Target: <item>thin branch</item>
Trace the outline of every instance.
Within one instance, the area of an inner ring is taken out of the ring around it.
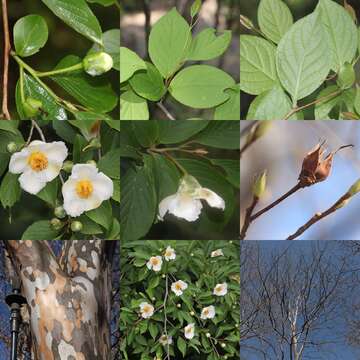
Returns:
[[[260,199],[256,196],[254,196],[251,204],[246,210],[245,219],[240,234],[240,239],[242,240],[245,238],[247,230],[251,223],[251,216],[253,211],[259,200]]]
[[[32,123],[39,134],[41,138],[42,141],[45,142],[46,142],[45,136],[44,135],[41,129],[38,124],[37,124],[35,120],[32,120]]]
[[[2,112],[6,119],[9,120],[11,119],[8,108],[8,79],[9,57],[10,51],[11,49],[9,31],[8,19],[7,4],[7,0],[2,0],[2,17],[3,21],[4,41],[4,57],[3,76],[3,80],[2,87],[3,91],[2,100]]]
[[[161,102],[158,102],[156,103],[159,108],[164,112],[168,119],[172,120],[176,120],[173,115],[169,112]]]
[[[352,195],[348,192],[347,193],[340,197],[332,206],[322,213],[318,212],[309,220],[294,233],[287,238],[287,240],[293,240],[303,233],[310,227],[325,217],[331,214],[342,207],[344,205],[345,205],[347,200],[351,198]]]

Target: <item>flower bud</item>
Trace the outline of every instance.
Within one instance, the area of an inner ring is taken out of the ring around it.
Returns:
[[[161,274],[163,275],[161,276],[163,279],[167,277],[166,276],[165,274]]]
[[[18,147],[16,143],[14,142],[9,142],[7,145],[7,151],[10,153],[15,153],[18,149]]]
[[[24,112],[27,117],[32,118],[39,114],[40,111],[43,105],[41,101],[31,97],[28,97],[24,103],[22,103],[23,108]]]
[[[64,162],[62,167],[62,171],[63,170],[68,173],[71,173],[73,166],[74,165],[72,161],[68,160]]]
[[[211,336],[211,334],[207,332],[206,335],[207,338],[210,338]]]
[[[178,303],[177,306],[177,308],[181,308],[181,304]]]
[[[193,312],[192,310],[190,313],[191,316],[194,316],[195,314],[194,310]]]
[[[250,30],[254,28],[254,26],[251,20],[245,16],[241,15],[240,16],[240,21],[241,25],[243,25],[246,29]]]
[[[359,192],[360,192],[360,179],[358,179],[349,189],[347,193],[351,196],[353,196]]]
[[[83,66],[85,71],[92,76],[97,76],[102,74],[108,71],[112,68],[113,64],[113,60],[111,56],[108,54],[104,52],[98,52],[87,55],[83,60]]]
[[[78,232],[82,230],[83,226],[83,224],[79,221],[73,221],[71,224],[71,230],[74,232]]]
[[[259,198],[262,196],[265,190],[266,186],[266,171],[263,171],[255,180],[252,187],[252,192],[254,197]]]
[[[82,151],[86,151],[86,150],[94,148],[97,149],[101,148],[101,144],[100,140],[96,137],[94,138],[92,138],[88,144],[88,145],[85,146],[82,150]]]
[[[51,226],[54,230],[58,230],[62,228],[63,224],[58,218],[53,218],[50,222]]]
[[[66,213],[63,207],[64,206],[57,206],[54,210],[54,214],[56,217],[61,219],[65,217],[66,215]]]
[[[351,64],[347,62],[346,63],[342,65],[338,74],[337,81],[337,85],[342,89],[346,89],[351,87],[354,83],[356,79],[355,71],[354,70],[352,64]]]
[[[221,343],[221,347],[224,348],[226,347],[226,344],[225,343]]]

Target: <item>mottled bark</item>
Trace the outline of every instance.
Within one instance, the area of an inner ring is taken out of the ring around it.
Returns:
[[[61,257],[57,259],[46,241],[9,240],[4,242],[13,264],[22,282],[22,292],[28,303],[30,315],[30,326],[32,335],[34,359],[39,360],[110,360],[111,347],[110,338],[111,284],[111,257],[108,250],[113,244],[103,240],[76,240],[64,242]]]

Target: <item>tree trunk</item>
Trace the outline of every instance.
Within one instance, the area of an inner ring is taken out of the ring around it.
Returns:
[[[115,246],[115,242],[100,240],[80,240],[64,241],[61,255],[58,260],[46,241],[10,240],[4,242],[13,264],[22,283],[22,294],[26,297],[30,315],[30,326],[32,337],[32,348],[34,359],[39,360],[110,360],[111,348],[110,336],[111,282],[111,256],[113,252],[108,249]]]

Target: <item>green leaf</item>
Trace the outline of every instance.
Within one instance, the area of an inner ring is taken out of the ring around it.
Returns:
[[[236,90],[233,88],[225,90],[229,95],[230,96],[228,100],[222,104],[216,107],[214,115],[214,120],[240,120],[240,89]]]
[[[152,225],[157,209],[156,197],[154,187],[154,181],[149,162],[146,156],[144,166],[140,167],[130,168],[125,175],[121,176],[121,186],[122,190],[121,194],[120,211],[121,232],[120,237],[123,241],[130,240],[135,240],[140,238],[146,234]],[[139,208],[142,212],[140,217],[139,215]]]
[[[60,231],[61,230],[54,230],[48,220],[43,220],[35,222],[28,227],[23,234],[21,239],[24,240],[52,240],[57,237]]]
[[[4,177],[1,183],[0,190],[0,200],[4,208],[7,207],[12,207],[19,199],[21,195],[21,190],[18,179],[19,175],[8,172]]]
[[[109,116],[102,114],[92,112],[88,112],[82,111],[84,112],[78,111],[76,112],[74,112],[75,119],[80,120],[90,121],[93,120],[102,120],[109,121]],[[110,121],[114,121],[116,120],[112,120]]]
[[[152,277],[148,283],[148,288],[151,289],[155,288],[159,285],[160,279],[160,277],[156,275],[157,276]]]
[[[202,5],[201,0],[195,0],[192,5],[190,10],[190,14],[192,18],[196,16],[200,10],[201,6]]]
[[[224,122],[210,122],[208,126],[194,137],[193,140],[201,144],[224,149],[239,149],[240,145],[240,122],[226,121]]]
[[[342,65],[346,62],[350,62],[354,59],[357,49],[358,35],[356,26],[349,13],[344,8],[344,7],[331,0],[320,0],[316,10],[320,13],[320,17],[326,36],[329,50],[327,54],[331,59],[331,69],[337,72]]]
[[[159,142],[163,144],[170,144],[182,142],[190,138],[197,133],[204,129],[210,122],[202,120],[200,121],[162,121],[158,122],[159,132]]]
[[[2,153],[0,151],[0,178],[5,171],[7,169],[10,158],[10,154]]]
[[[284,36],[279,43],[277,50],[276,59],[278,74],[281,82],[285,89],[291,94],[294,106],[298,100],[303,98],[315,91],[325,80],[330,70],[330,59],[328,53],[328,48],[325,34],[322,26],[318,18],[319,14],[315,12],[307,16],[296,22]]]
[[[155,144],[158,137],[159,131],[158,126],[158,122],[154,121],[155,122],[137,122],[131,123],[131,126],[134,134],[139,144],[143,146],[144,147],[150,147],[150,146]]]
[[[276,70],[275,59],[276,49],[274,45],[262,38],[250,35],[240,35],[240,88],[247,93],[257,95],[272,88],[278,81]]]
[[[228,100],[229,95],[224,92],[225,89],[229,88],[235,84],[233,78],[225,72],[212,66],[206,65],[194,65],[184,69],[178,73],[170,83],[169,90],[172,96],[181,103],[194,108],[210,108],[218,105]]]
[[[260,29],[264,34],[268,38],[277,44],[285,33],[289,30],[293,23],[293,18],[291,13],[287,5],[281,0],[261,0],[258,10],[258,21]]]
[[[109,6],[110,6],[114,4],[116,0],[87,0],[87,2],[92,3],[96,3],[106,7]]]
[[[45,88],[41,85],[31,76],[24,73],[24,89],[25,97],[31,97],[41,101],[42,103],[42,111],[43,109],[42,119],[51,120],[55,119],[58,120],[67,120],[67,115],[65,109],[56,103],[54,99]],[[25,114],[23,108],[20,93],[20,86],[18,80],[16,87],[16,104],[17,110],[21,120],[27,120],[28,118]]]
[[[103,78],[94,78],[87,75],[81,71],[74,72],[51,76],[51,79],[59,85],[82,105],[96,112],[102,113],[111,111],[117,105],[118,99],[117,95],[112,89],[110,84]],[[54,69],[59,69],[71,66],[79,63],[82,61],[79,57],[72,55],[66,55],[57,65]]]
[[[114,186],[114,190],[113,194],[112,199],[120,203],[120,181],[118,180],[114,180],[113,182]]]
[[[66,141],[72,144],[77,133],[71,125],[70,126],[68,122],[63,121],[53,120],[52,123],[53,123],[53,127],[57,135]]]
[[[113,218],[113,221],[111,226],[108,232],[106,233],[105,238],[107,240],[115,240],[119,239],[120,231],[120,225],[119,221],[115,218]]]
[[[183,358],[185,357],[186,353],[187,344],[186,344],[185,340],[181,337],[179,337],[177,341],[177,346],[178,348],[182,354]]]
[[[191,33],[189,25],[181,15],[177,12],[176,8],[174,8],[158,20],[154,25],[151,30],[149,38],[149,55],[152,61],[164,78],[169,78],[179,67],[182,61],[186,58],[191,42]]]
[[[90,49],[89,53],[104,51],[112,57],[113,61],[113,68],[119,71],[120,71],[120,29],[111,29],[105,32],[104,32],[102,36],[103,40],[103,47],[98,44],[94,44],[92,48]]]
[[[146,62],[147,71],[140,71],[134,74],[134,75],[129,81],[131,86],[136,93],[141,96],[147,99],[154,101],[159,101],[166,91],[161,74],[159,72],[153,64]]]
[[[104,232],[102,227],[98,224],[90,219],[85,215],[81,215],[80,217],[75,220],[77,220],[81,222],[83,226],[81,232],[82,234],[89,235],[96,235],[101,234]]]
[[[59,178],[55,178],[54,180],[48,183],[47,184],[40,192],[36,194],[36,196],[53,206],[55,207],[56,205],[57,196],[59,183]]]
[[[359,113],[360,115],[360,87],[357,86],[356,89],[356,93],[354,101],[354,107],[358,115]]]
[[[277,120],[284,119],[286,115],[290,112],[292,107],[291,102],[289,98],[280,86],[275,86],[274,88],[259,95],[254,99],[250,105],[247,117],[248,120]],[[291,119],[296,119],[296,116],[292,115]]]
[[[157,327],[156,323],[152,322],[150,322],[148,327],[151,337],[155,340],[157,335],[159,331],[158,327]]]
[[[104,228],[108,230],[111,227],[112,223],[112,208],[110,202],[111,201],[104,201],[101,205],[101,206],[93,210],[86,212],[86,217],[87,215],[90,219],[104,227]]]
[[[98,165],[99,170],[103,172],[108,176],[114,179],[120,179],[120,148],[118,149],[112,150],[108,152],[99,160]]]
[[[58,17],[62,20],[68,25],[75,30],[92,41],[101,45],[102,45],[102,31],[99,23],[96,17],[93,13],[90,8],[84,0],[42,0],[43,3]]]
[[[118,131],[120,131],[120,121],[118,120],[106,120],[105,118],[105,121],[109,127],[110,127]]]
[[[37,15],[27,15],[27,16],[20,18],[15,24],[13,32],[14,32],[14,41],[15,49],[18,56],[25,57],[32,55],[36,53],[46,44],[48,37],[48,29],[47,25],[45,21],[41,16]]]
[[[147,100],[141,97],[136,94],[131,90],[124,92],[120,97],[120,120],[149,120],[149,112],[147,102]]]
[[[195,37],[192,42],[187,59],[196,61],[201,60],[209,60],[218,57],[224,53],[228,47],[231,41],[231,31],[227,30],[221,35],[217,37],[215,34],[216,29],[208,28],[203,30],[198,34]]]
[[[342,99],[341,95],[340,94],[336,96],[330,97],[325,101],[320,102],[316,104],[315,105],[315,112],[314,110],[316,120],[323,120],[330,119],[330,113],[332,110]],[[333,93],[339,90],[339,89],[336,85],[332,85],[324,89],[318,94],[317,99],[319,99],[328,96]]]
[[[240,164],[238,160],[224,159],[210,159],[211,163],[215,165],[219,166],[225,170],[227,180],[234,186],[238,188],[240,187]]]
[[[0,130],[2,130],[10,132],[13,134],[18,135],[19,133],[19,132],[17,128],[19,124],[19,121],[13,120],[11,121],[0,121]]]
[[[146,69],[146,65],[145,63],[136,53],[129,49],[125,47],[120,47],[120,56],[121,60],[120,65],[120,83],[121,83],[127,80],[131,77],[132,77],[135,72],[142,69]]]

